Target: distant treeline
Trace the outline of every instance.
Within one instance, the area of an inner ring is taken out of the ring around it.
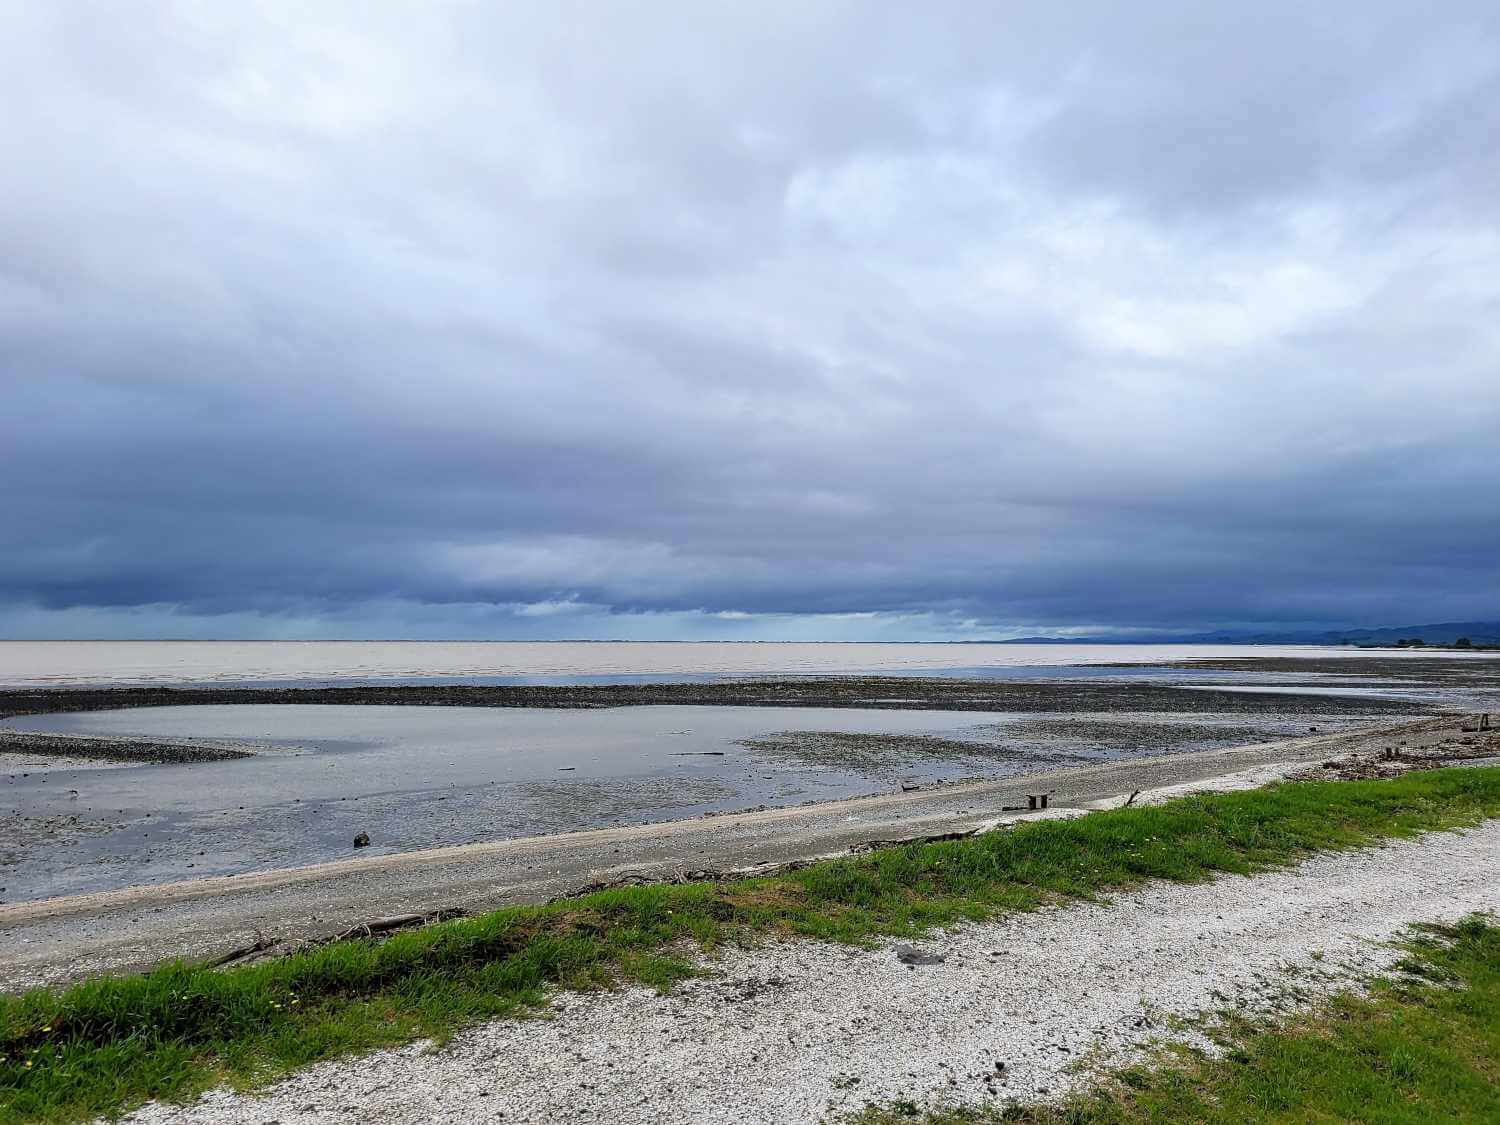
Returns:
[[[1396,648],[1431,648],[1486,651],[1493,650],[1500,650],[1500,643],[1477,643],[1467,636],[1456,637],[1451,643],[1430,643],[1420,637],[1398,638],[1394,643]],[[1387,646],[1367,643],[1359,646],[1366,648]]]

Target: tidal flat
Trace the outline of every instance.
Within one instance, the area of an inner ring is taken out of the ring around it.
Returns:
[[[1290,738],[1314,729],[1332,733],[1430,712],[1432,700],[1366,694],[1343,683],[1251,693],[1232,689],[1265,682],[1235,670],[1218,683],[1095,676],[1070,680],[874,676],[583,685],[352,685],[311,688],[92,688],[0,691],[0,749],[10,748],[3,803],[10,825],[0,846],[0,901],[13,902],[326,862],[348,857],[362,833],[374,855],[796,805]]]

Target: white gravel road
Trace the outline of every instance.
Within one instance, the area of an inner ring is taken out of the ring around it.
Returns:
[[[470,1122],[751,1123],[814,1122],[872,1100],[905,1099],[921,1104],[1055,1095],[1072,1082],[1079,1059],[1120,1061],[1143,1042],[1169,1033],[1166,1020],[1232,1005],[1262,1011],[1290,1003],[1289,987],[1312,996],[1389,965],[1396,954],[1382,944],[1408,923],[1500,909],[1500,821],[1477,828],[1313,859],[1295,870],[1194,886],[1154,885],[1101,904],[1055,909],[933,937],[919,947],[946,956],[941,964],[908,968],[892,945],[868,952],[811,943],[789,943],[724,957],[714,977],[691,982],[666,998],[641,990],[561,998],[551,1020],[493,1023],[459,1035],[442,1051],[413,1047],[311,1068],[254,1098],[217,1091],[186,1107],[150,1106],[130,1119],[138,1123]]]

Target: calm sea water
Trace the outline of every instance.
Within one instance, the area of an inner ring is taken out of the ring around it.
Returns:
[[[422,642],[282,642],[278,641],[60,642],[0,641],[0,686],[139,684],[405,682],[537,682],[841,673],[936,674],[965,670],[981,675],[996,670],[1116,664],[1144,664],[1185,659],[1377,655],[1389,658],[1393,652],[1296,646],[868,643]]]

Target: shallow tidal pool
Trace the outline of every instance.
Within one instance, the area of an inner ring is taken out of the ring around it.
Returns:
[[[251,757],[193,763],[32,769],[23,760],[0,778],[0,901],[16,901],[140,884],[309,864],[352,855],[355,835],[368,834],[374,854],[889,792],[905,785],[1015,775],[1064,765],[1290,736],[1304,729],[1305,718],[1282,721],[1267,715],[1248,729],[1243,716],[1036,716],[996,712],[837,708],[654,706],[583,709],[306,705],[207,705],[26,716],[0,722],[0,728],[75,736],[206,743],[252,751]]]

